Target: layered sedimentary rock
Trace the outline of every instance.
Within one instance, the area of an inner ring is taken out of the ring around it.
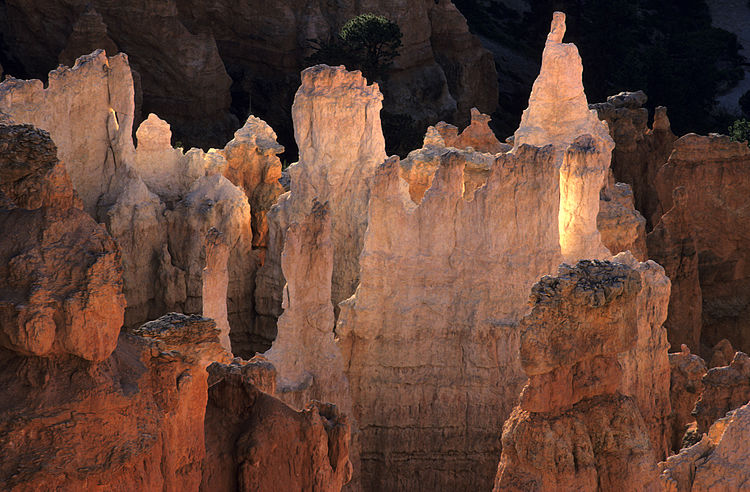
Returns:
[[[647,428],[634,399],[618,392],[624,374],[617,357],[627,351],[638,339],[639,297],[652,280],[626,264],[583,260],[574,267],[562,264],[556,277],[546,276],[533,286],[531,298],[532,310],[521,322],[520,359],[529,380],[520,397],[520,403],[503,427],[503,448],[494,490],[647,490],[655,488],[656,466]]]
[[[212,227],[207,233],[203,251],[201,255],[204,260],[204,266],[202,274],[202,315],[214,320],[219,331],[219,340],[222,347],[227,353],[232,353],[230,334],[230,326],[228,321],[227,298],[227,293],[229,282],[228,262],[229,258],[229,248],[224,234]]]
[[[654,183],[658,170],[667,160],[672,151],[674,142],[677,138],[672,132],[666,109],[660,106],[655,109],[652,127],[648,127],[648,109],[641,107],[647,102],[647,96],[641,91],[635,92],[624,92],[607,98],[607,102],[590,105],[597,112],[600,119],[607,122],[611,136],[615,143],[615,147],[612,153],[611,167],[617,181],[624,182],[632,187],[636,209],[647,219],[647,227],[649,231],[658,222],[660,215],[670,209],[662,209]]]
[[[746,438],[750,429],[750,405],[744,405],[728,414],[712,426],[708,434],[698,443],[669,458],[665,462],[659,463],[661,488],[669,492],[678,492],[726,490],[727,491],[746,490],[750,481],[750,469],[747,465],[747,458],[750,454],[750,441]]]
[[[702,297],[699,276],[699,257],[691,225],[692,219],[689,215],[689,197],[684,187],[676,187],[672,194],[672,208],[661,217],[647,237],[648,253],[649,257],[664,267],[672,285],[670,296],[669,312],[665,325],[671,347],[676,348],[684,344],[696,352],[701,351]]]
[[[499,451],[498,432],[513,405],[524,379],[517,358],[518,330],[516,323],[525,310],[524,299],[532,282],[560,262],[557,213],[559,198],[554,149],[523,146],[513,153],[499,155],[491,168],[486,183],[470,197],[464,197],[464,169],[472,154],[452,149],[442,155],[430,188],[418,204],[411,200],[408,183],[400,178],[401,167],[396,157],[379,166],[371,192],[368,230],[361,259],[360,284],[354,297],[343,303],[337,330],[354,399],[354,414],[361,431],[362,482],[374,489],[405,488],[490,488]],[[520,215],[520,210],[537,210],[533,215]],[[451,419],[455,415],[466,415],[466,419]]]
[[[702,379],[707,370],[705,361],[695,354],[691,353],[689,348],[683,344],[680,352],[670,353],[669,360],[671,369],[670,388],[670,397],[672,413],[671,418],[672,433],[671,438],[671,451],[679,452],[681,447],[687,424],[694,421],[691,413],[703,390],[703,384]]]
[[[564,258],[569,262],[584,258],[603,258],[609,256],[609,252],[602,244],[596,221],[598,210],[599,192],[606,184],[611,153],[614,144],[605,125],[596,116],[596,112],[589,109],[582,83],[582,63],[575,44],[561,43],[565,33],[565,13],[555,12],[542,57],[542,65],[539,76],[534,83],[529,101],[529,106],[523,113],[520,126],[514,135],[514,149],[523,144],[541,146],[550,144],[555,146],[558,154],[558,166],[560,170],[560,197],[559,214],[560,244]]]
[[[685,214],[694,238],[698,259],[702,304],[701,353],[710,359],[706,351],[724,338],[728,339],[737,350],[750,351],[750,332],[747,321],[750,314],[750,274],[746,261],[750,239],[750,216],[746,208],[747,197],[750,192],[750,148],[743,143],[730,141],[729,137],[716,135],[702,136],[687,134],[675,142],[674,151],[665,165],[660,168],[655,183],[663,210],[671,210],[674,204],[673,189],[683,187],[687,196]]]
[[[710,369],[702,379],[703,390],[693,412],[697,423],[699,432],[707,432],[710,426],[717,420],[721,418],[728,412],[750,401],[750,357],[742,352],[737,352],[734,358],[728,366],[718,367]]]
[[[331,287],[331,296],[334,306],[354,293],[359,277],[359,259],[366,227],[370,181],[375,169],[386,157],[379,113],[382,106],[382,96],[376,83],[369,85],[359,72],[349,72],[343,67],[319,65],[305,70],[293,107],[296,139],[300,150],[300,160],[288,169],[291,179],[290,192],[282,196],[268,216],[269,230],[268,250],[265,263],[258,276],[256,294],[257,311],[265,320],[266,327],[258,331],[269,333],[269,342],[275,335],[275,318],[281,314],[281,292],[284,282],[280,261],[286,227],[309,213],[314,199],[329,203],[331,214],[331,239],[333,246],[333,269]]]
[[[623,373],[620,392],[633,398],[643,418],[657,459],[663,459],[668,453],[671,431],[670,421],[671,407],[669,394],[671,369],[669,363],[667,333],[663,325],[667,316],[670,282],[661,266],[652,261],[640,263],[628,253],[620,253],[612,260],[629,267],[641,277],[640,289],[631,308],[636,314],[637,339],[635,343],[618,356]]]
[[[351,478],[351,465],[348,458],[350,435],[349,419],[333,405],[313,401],[302,411],[295,410],[273,397],[275,374],[274,367],[260,358],[247,362],[237,361],[227,364],[215,363],[209,367],[209,397],[205,420],[207,457],[203,465],[203,481],[200,490],[237,490],[241,491],[302,490],[339,491]]]

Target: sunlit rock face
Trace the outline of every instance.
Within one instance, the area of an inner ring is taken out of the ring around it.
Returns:
[[[73,68],[61,68],[51,73],[49,88],[43,89],[40,81],[9,80],[0,85],[0,107],[13,121],[36,124],[48,131],[57,144],[62,163],[69,169],[74,190],[81,198],[86,211],[104,224],[122,252],[124,291],[127,301],[125,324],[132,327],[169,311],[202,312],[203,245],[208,230],[213,227],[223,233],[229,250],[228,320],[233,328],[236,348],[242,353],[251,353],[268,345],[258,345],[254,337],[255,321],[253,297],[256,270],[263,257],[266,212],[282,189],[277,181],[281,165],[276,155],[283,150],[276,142],[274,132],[258,118],[251,118],[222,151],[185,150],[171,146],[172,132],[169,124],[152,114],[138,127],[136,147],[132,142],[133,84],[126,55],[107,58],[102,51],[80,58]],[[44,194],[67,196],[58,165],[49,171],[44,190],[27,179],[15,185],[16,194],[25,193],[30,206],[37,205]],[[252,223],[258,224],[260,235],[253,238]],[[258,206],[251,214],[250,202]]]
[[[457,127],[443,122],[438,123],[434,128],[443,140],[442,144],[447,147],[454,147],[460,149],[469,150],[469,148],[478,152],[489,153],[495,154],[501,152],[506,152],[513,147],[508,144],[500,142],[494,134],[489,125],[491,118],[489,115],[482,114],[477,108],[472,108],[471,113],[471,123],[459,135]],[[430,128],[427,133],[431,133]]]
[[[748,326],[750,299],[748,285],[750,278],[746,260],[750,235],[750,216],[747,211],[747,197],[750,190],[750,149],[743,143],[730,141],[729,137],[716,135],[702,136],[687,134],[675,142],[674,151],[656,176],[656,187],[663,210],[667,211],[678,205],[673,198],[673,190],[681,186],[686,199],[683,207],[688,229],[692,232],[697,252],[702,302],[701,354],[709,361],[711,348],[726,337],[737,350],[750,352],[750,330]]]
[[[584,258],[606,258],[610,253],[602,244],[597,224],[599,192],[606,184],[610,159],[614,143],[609,135],[607,126],[598,119],[595,111],[589,109],[582,83],[582,62],[575,45],[562,42],[565,31],[565,13],[555,12],[543,54],[541,71],[533,86],[528,108],[523,113],[520,125],[514,136],[514,148],[524,144],[539,146],[553,144],[559,153],[560,185],[560,203],[559,214],[560,244],[565,261],[571,262]]]
[[[412,199],[397,158],[392,158],[377,169],[371,192],[368,229],[361,259],[360,283],[355,296],[343,303],[337,331],[354,400],[354,414],[360,429],[362,481],[374,490],[402,487],[436,489],[450,488],[489,489],[499,453],[499,429],[513,406],[524,380],[518,357],[518,321],[525,310],[528,289],[539,276],[554,269],[561,259],[557,229],[558,185],[554,149],[523,146],[513,153],[499,155],[489,170],[487,182],[468,198],[464,194],[465,171],[470,154],[453,149],[443,154],[431,185],[417,205]],[[535,210],[531,215],[522,214],[522,210]]]
[[[728,412],[750,401],[750,357],[742,352],[737,352],[729,365],[721,367],[710,368],[702,380],[703,390],[693,412],[697,423],[699,432],[707,432],[709,428],[716,420],[721,418]]]
[[[656,478],[655,458],[648,434],[648,429],[640,414],[635,399],[618,392],[624,372],[617,358],[637,342],[640,296],[652,280],[632,266],[620,263],[581,261],[576,266],[562,265],[555,277],[545,276],[533,287],[531,297],[532,311],[521,321],[520,360],[529,380],[520,397],[520,402],[503,428],[503,449],[495,483],[495,491],[575,490],[653,490]]]
[[[659,462],[661,489],[670,492],[678,492],[726,490],[726,491],[745,490],[750,479],[750,470],[747,465],[747,457],[750,453],[750,441],[746,438],[750,429],[750,403],[745,405],[729,413],[714,424],[700,442],[670,457],[664,462]]]
[[[84,209],[94,217],[98,217],[97,206],[100,196],[109,191],[112,177],[122,163],[123,157],[132,154],[133,94],[133,82],[126,55],[120,54],[108,58],[101,49],[78,59],[72,68],[62,67],[49,73],[49,83],[46,89],[40,80],[23,81],[11,78],[0,83],[0,112],[6,113],[18,123],[26,123],[48,132],[58,149],[58,156],[64,165],[76,191],[83,202]]]
[[[295,134],[300,151],[300,160],[288,168],[291,179],[290,193],[283,196],[268,216],[269,230],[268,252],[263,268],[259,274],[256,298],[258,312],[265,317],[272,341],[274,320],[280,314],[283,279],[280,261],[286,227],[310,212],[313,199],[328,203],[331,211],[331,239],[333,246],[333,265],[331,296],[334,306],[354,293],[359,277],[359,257],[367,224],[367,210],[370,182],[375,169],[385,158],[385,146],[380,121],[382,96],[376,83],[369,85],[359,72],[349,72],[343,67],[319,65],[305,70],[302,74],[302,84],[297,92],[292,110],[295,126]]]

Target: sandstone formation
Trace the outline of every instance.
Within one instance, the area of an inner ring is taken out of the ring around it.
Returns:
[[[619,354],[618,358],[623,374],[620,392],[633,398],[642,416],[657,459],[663,459],[668,453],[671,433],[670,422],[671,407],[669,394],[671,369],[669,363],[667,334],[663,324],[667,316],[670,283],[662,267],[652,261],[641,263],[636,260],[628,253],[620,253],[612,260],[629,267],[641,277],[640,289],[636,295],[634,305],[629,307],[635,312],[637,335],[635,343]]]
[[[215,321],[217,329],[219,329],[219,340],[222,347],[227,353],[232,353],[227,307],[227,291],[229,283],[228,261],[229,257],[229,247],[225,240],[225,235],[212,227],[206,235],[204,250],[201,255],[205,259],[202,275],[202,315]]]
[[[683,344],[680,352],[669,353],[669,361],[671,369],[670,388],[670,398],[672,411],[671,418],[671,451],[679,452],[682,445],[683,437],[685,433],[687,424],[695,421],[691,413],[704,388],[702,380],[707,370],[705,362],[697,355],[691,353],[689,347]]]
[[[735,491],[746,490],[750,484],[750,470],[747,465],[747,458],[750,454],[750,441],[746,438],[750,428],[750,404],[746,404],[715,423],[699,443],[682,451],[659,464],[662,489],[669,492],[712,491]]]
[[[442,155],[431,186],[418,205],[412,201],[397,158],[391,158],[378,169],[371,193],[368,230],[362,256],[360,284],[354,297],[343,304],[337,330],[353,394],[354,414],[361,430],[362,481],[374,489],[409,488],[489,488],[499,451],[498,430],[509,413],[523,380],[517,357],[518,332],[514,322],[522,316],[527,289],[538,276],[554,268],[560,259],[557,229],[558,179],[552,149],[523,146],[517,152],[498,156],[490,171],[487,182],[469,199],[463,195],[466,153],[452,149]],[[516,213],[526,207],[552,211],[519,218]],[[464,420],[446,419],[450,415],[468,415]]]
[[[711,425],[730,411],[750,401],[750,357],[742,352],[737,352],[729,365],[710,369],[702,379],[703,391],[693,410],[698,426],[698,431],[702,433],[707,432]]]
[[[603,258],[609,256],[609,252],[602,244],[596,221],[598,210],[599,191],[606,183],[611,152],[614,144],[607,130],[607,126],[598,120],[595,111],[589,109],[582,83],[582,63],[575,44],[561,43],[565,32],[565,13],[555,12],[542,57],[541,71],[533,86],[528,107],[523,113],[520,126],[514,135],[514,149],[523,144],[539,146],[552,144],[557,151],[560,174],[560,199],[559,214],[560,244],[564,259],[569,262],[584,258]]]
[[[3,354],[2,388],[14,398],[5,398],[0,409],[0,441],[4,450],[4,457],[0,472],[2,483],[11,490],[118,488],[122,490],[196,489],[201,479],[201,463],[205,454],[202,433],[185,430],[201,429],[206,406],[207,376],[202,359],[216,357],[218,346],[216,333],[210,320],[180,315],[170,315],[146,325],[132,333],[123,333],[114,352],[99,364],[89,364],[78,359],[64,356],[50,359]],[[94,319],[86,328],[90,334],[99,329]]]
[[[281,314],[281,291],[284,281],[280,261],[286,227],[309,213],[313,200],[329,203],[331,214],[331,239],[333,246],[333,269],[331,287],[331,296],[334,306],[354,293],[359,277],[359,259],[366,227],[370,181],[375,169],[386,158],[379,113],[382,106],[382,97],[376,84],[369,85],[359,72],[349,72],[343,67],[331,67],[319,65],[305,70],[292,110],[295,123],[295,133],[300,152],[300,160],[289,168],[291,187],[289,194],[284,194],[268,216],[270,232],[266,260],[258,276],[256,292],[257,312],[263,317],[271,340],[275,337],[275,318]]]
[[[730,342],[726,339],[723,339],[713,347],[711,358],[709,364],[709,368],[720,367],[729,365],[733,359],[736,352]]]
[[[282,255],[282,269],[287,282],[284,292],[282,307],[284,311],[278,322],[278,334],[270,350],[264,354],[276,367],[279,378],[277,385],[278,396],[293,407],[302,408],[311,400],[329,401],[338,405],[344,413],[351,414],[352,405],[348,382],[344,374],[344,363],[339,350],[334,341],[334,312],[330,297],[330,289],[333,266],[333,249],[331,241],[331,217],[328,205],[314,202],[311,212],[299,222],[291,223],[287,230],[284,251]]]
[[[574,267],[562,264],[556,277],[546,276],[533,286],[531,298],[532,310],[521,322],[520,350],[522,366],[529,378],[517,406],[503,428],[503,449],[495,483],[496,491],[572,490],[654,490],[656,477],[654,454],[648,435],[648,429],[639,412],[635,400],[617,391],[624,374],[617,358],[637,342],[640,294],[653,279],[625,264],[583,260]]]
[[[737,350],[750,352],[750,331],[747,324],[750,302],[748,284],[750,277],[745,259],[748,255],[747,246],[750,242],[750,217],[746,209],[747,196],[750,191],[750,148],[743,143],[730,141],[729,137],[716,135],[702,136],[687,134],[674,143],[674,150],[666,164],[660,168],[656,178],[656,186],[662,210],[671,210],[674,204],[673,189],[682,187],[687,198],[684,213],[693,235],[697,252],[702,302],[701,353],[710,359],[709,349],[726,337]]]
[[[88,360],[99,361],[107,358],[114,348],[123,319],[125,304],[122,289],[120,258],[115,243],[106,231],[79,208],[65,171],[57,162],[56,149],[48,134],[29,125],[0,126],[0,192],[8,203],[0,209],[0,230],[4,231],[0,245],[0,346],[27,356],[46,356],[71,354]]]
[[[350,434],[348,419],[335,406],[314,401],[301,411],[296,411],[272,396],[275,376],[272,366],[262,360],[254,359],[248,363],[236,361],[228,365],[216,363],[209,367],[210,390],[205,425],[208,457],[204,463],[201,490],[234,490],[245,491],[296,490],[339,491],[351,478],[351,465],[348,458]]]
[[[458,128],[453,125],[443,122],[438,123],[435,128],[442,138],[444,146],[467,150],[470,148],[478,152],[489,153],[494,154],[502,152],[506,152],[512,148],[511,145],[498,141],[489,125],[491,117],[482,113],[476,108],[471,108],[471,123],[459,135]]]
[[[642,107],[647,101],[647,96],[642,91],[624,92],[607,98],[607,102],[590,105],[597,111],[599,118],[608,124],[610,134],[616,145],[612,153],[611,168],[617,181],[624,182],[632,187],[636,208],[646,219],[649,232],[655,225],[661,215],[670,209],[662,209],[654,183],[659,169],[667,160],[672,151],[676,136],[672,133],[666,109],[660,106],[655,109],[652,127],[648,127],[649,114],[647,109]]]
[[[39,81],[9,80],[0,85],[0,109],[17,122],[36,124],[48,131],[57,144],[61,160],[70,173],[73,187],[82,200],[86,211],[105,224],[122,251],[124,290],[127,301],[125,324],[131,327],[170,311],[202,313],[203,242],[208,230],[213,227],[223,233],[229,252],[228,316],[238,353],[250,354],[268,347],[269,339],[255,336],[254,294],[256,270],[264,255],[265,215],[281,189],[276,179],[280,173],[280,162],[276,156],[281,150],[271,129],[257,118],[251,118],[224,150],[187,150],[172,147],[170,125],[152,114],[137,128],[137,148],[132,141],[133,85],[127,58],[123,54],[108,58],[102,51],[78,59],[73,69],[61,68],[50,74],[50,86],[45,90]],[[61,176],[59,169],[54,168],[44,180],[49,191],[28,180],[15,186],[37,201],[45,194],[65,195],[65,182],[51,178]],[[258,224],[259,235],[253,239],[252,223]],[[251,213],[250,202],[257,207]]]
[[[689,214],[689,198],[683,186],[673,189],[672,208],[662,216],[647,237],[648,256],[664,267],[672,285],[670,297],[669,312],[665,325],[671,346],[675,349],[683,344],[696,351],[701,351],[702,297],[699,276],[699,259]]]
[[[74,188],[83,202],[84,210],[96,218],[99,198],[106,192],[121,161],[120,157],[128,154],[132,148],[133,98],[133,83],[127,56],[121,54],[108,58],[103,51],[98,50],[77,60],[72,68],[62,67],[49,73],[47,87],[39,80],[24,81],[10,78],[0,83],[0,112],[6,113],[18,123],[30,124],[49,133],[58,150],[58,156],[65,166]]]

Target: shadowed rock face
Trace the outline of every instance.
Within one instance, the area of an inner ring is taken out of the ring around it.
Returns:
[[[750,401],[750,358],[744,352],[737,352],[729,366],[711,368],[702,379],[703,391],[693,410],[693,414],[697,422],[699,432],[707,432],[711,425],[730,411]]]
[[[207,457],[203,465],[203,490],[227,490],[252,491],[275,490],[305,490],[338,491],[351,479],[351,464],[348,459],[350,436],[349,420],[333,405],[313,401],[302,411],[295,410],[273,397],[276,376],[273,366],[259,357],[249,362],[215,363],[208,368],[210,389],[205,422]]]
[[[655,184],[656,175],[662,165],[666,163],[672,151],[674,142],[677,138],[672,132],[666,108],[656,107],[652,127],[648,127],[648,110],[642,107],[648,98],[641,90],[636,92],[624,92],[607,98],[607,102],[590,105],[597,111],[599,118],[608,124],[610,134],[615,143],[612,155],[611,168],[617,181],[624,182],[632,187],[636,209],[645,217],[649,231],[655,226],[662,214],[668,211],[661,206]]]
[[[688,133],[675,142],[674,151],[656,176],[656,187],[663,210],[670,210],[675,204],[673,190],[679,187],[687,198],[684,205],[685,229],[692,231],[698,258],[698,268],[702,301],[701,354],[710,360],[710,349],[726,337],[737,350],[750,351],[750,330],[748,324],[750,309],[749,283],[750,277],[746,261],[750,239],[750,216],[747,211],[747,197],[750,190],[750,149],[743,143],[730,141],[729,137],[716,135],[703,136]],[[693,294],[689,290],[685,293],[689,298]]]
[[[495,491],[573,490],[649,490],[655,486],[656,467],[648,431],[634,399],[618,392],[624,372],[617,357],[637,342],[638,295],[652,280],[626,264],[583,260],[574,267],[563,264],[556,277],[544,276],[531,290],[532,311],[521,321],[520,352],[521,364],[529,379],[521,395],[520,401],[503,428],[503,449],[495,483]]]
[[[705,361],[695,354],[691,354],[689,348],[683,344],[681,352],[669,353],[669,360],[671,369],[670,390],[670,396],[672,411],[671,419],[672,425],[671,450],[679,453],[686,430],[687,424],[695,420],[691,413],[704,388],[702,380],[707,370]]]

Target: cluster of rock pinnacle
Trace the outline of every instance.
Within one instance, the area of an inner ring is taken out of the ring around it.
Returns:
[[[172,147],[170,125],[152,113],[133,133],[135,89],[127,56],[98,50],[50,73],[48,82],[7,78],[0,86],[0,384],[0,482],[6,490],[202,490],[206,491],[471,490],[522,491],[577,490],[743,490],[750,487],[750,329],[745,325],[750,304],[750,213],[745,205],[750,187],[750,149],[723,136],[672,135],[664,107],[657,109],[650,129],[644,93],[624,93],[590,107],[582,86],[582,62],[575,45],[564,43],[565,15],[557,11],[544,49],[541,68],[517,132],[502,143],[477,109],[464,131],[443,122],[427,129],[423,146],[402,159],[387,156],[381,125],[382,93],[359,73],[321,64],[304,70],[291,110],[299,157],[282,178],[281,147],[271,126],[252,115],[222,150]]]

